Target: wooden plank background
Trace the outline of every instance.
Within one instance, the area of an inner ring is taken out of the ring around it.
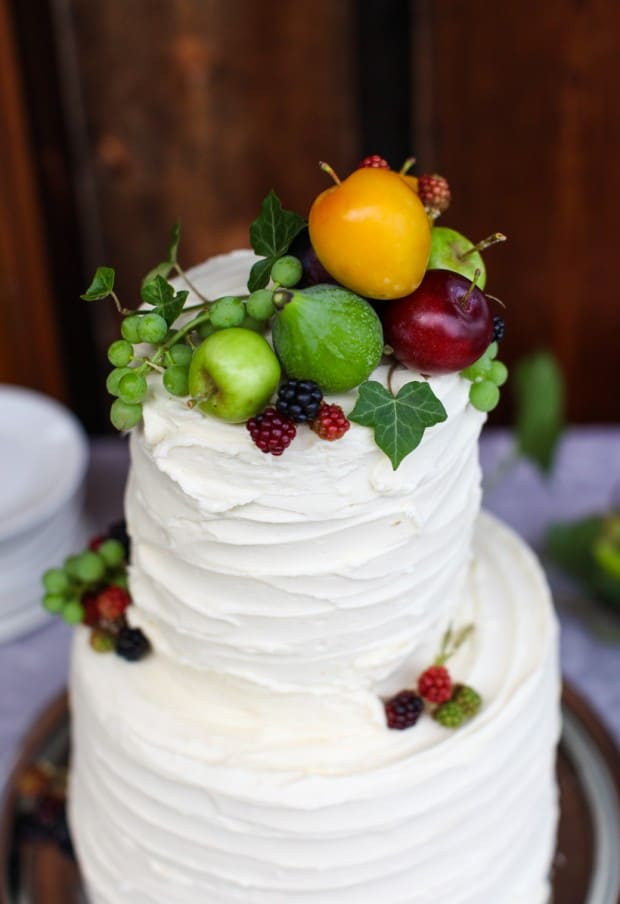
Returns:
[[[162,255],[171,224],[180,216],[183,226],[182,257],[185,266],[247,242],[247,228],[268,188],[275,187],[286,205],[305,213],[313,196],[326,184],[316,161],[326,157],[344,174],[365,153],[417,152],[422,169],[443,171],[451,180],[455,201],[445,221],[477,239],[499,228],[510,236],[509,244],[488,252],[489,290],[505,299],[508,328],[503,356],[509,363],[539,346],[554,350],[569,380],[570,417],[582,421],[612,421],[620,417],[615,377],[620,331],[615,271],[620,127],[611,92],[620,75],[620,7],[612,0],[580,0],[488,5],[481,0],[356,2],[249,0],[108,0],[56,0],[49,4],[50,34],[36,32],[35,0],[12,0],[25,49],[30,49],[31,102],[37,98],[37,63],[51,34],[58,72],[60,109],[68,133],[65,162],[73,179],[74,198],[50,204],[49,176],[43,166],[38,175],[50,235],[64,232],[73,218],[77,237],[74,258],[62,260],[62,272],[84,285],[96,263],[115,265],[123,299],[133,303],[141,275]],[[106,372],[104,348],[117,331],[112,312],[90,311],[97,338],[98,386]],[[73,297],[56,297],[55,306],[66,336]],[[89,402],[70,371],[69,376],[79,408]],[[503,402],[496,419],[510,418],[509,402]]]

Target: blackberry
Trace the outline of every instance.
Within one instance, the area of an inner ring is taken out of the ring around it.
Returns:
[[[463,685],[457,685],[454,690],[453,701],[459,705],[463,712],[466,718],[471,718],[477,714],[482,704],[482,699],[475,689],[469,686]]]
[[[505,332],[505,323],[503,318],[499,315],[494,315],[493,320],[493,334],[492,341],[496,342],[500,342],[504,338]]]
[[[386,717],[388,728],[396,730],[404,730],[415,725],[424,710],[424,704],[422,698],[412,691],[404,690],[395,695],[395,696],[384,702]]]
[[[267,407],[264,412],[248,420],[246,426],[254,442],[262,452],[277,456],[281,455],[290,444],[296,433],[296,427],[294,422],[281,414],[273,407]]]
[[[455,700],[451,700],[440,705],[434,712],[434,718],[442,725],[447,728],[454,729],[459,727],[465,720],[465,713],[459,704]]]
[[[126,626],[121,629],[116,640],[116,653],[122,658],[131,662],[139,661],[151,652],[151,645],[148,639],[139,628],[133,628]]]
[[[318,416],[323,394],[318,384],[310,380],[289,379],[279,387],[276,408],[281,415],[297,423],[308,423]]]

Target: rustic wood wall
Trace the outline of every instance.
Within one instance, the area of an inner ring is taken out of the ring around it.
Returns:
[[[48,4],[50,27],[37,29],[39,0],[12,0],[26,50],[30,47],[31,102],[41,95],[40,60],[52,35],[67,148],[55,147],[73,175],[73,195],[49,192],[50,176],[44,165],[39,173],[51,242],[75,227],[70,256],[55,250],[56,267],[82,284],[98,262],[115,265],[123,298],[133,301],[141,275],[161,256],[171,224],[180,216],[183,226],[182,259],[185,266],[247,242],[247,227],[267,189],[275,186],[286,205],[304,211],[324,182],[316,161],[327,156],[340,172],[354,165],[362,153],[417,151],[422,168],[444,171],[451,179],[455,200],[446,222],[477,238],[499,228],[510,236],[508,245],[489,251],[490,289],[506,301],[508,329],[504,355],[508,362],[541,345],[555,350],[570,381],[570,416],[586,422],[620,418],[614,376],[620,330],[620,307],[615,297],[615,203],[618,198],[620,129],[611,94],[620,74],[620,9],[614,0],[556,0],[489,5],[481,0],[331,2],[327,0],[226,0],[57,0]],[[105,369],[104,348],[116,331],[112,313],[97,311],[99,386]],[[75,344],[66,315],[70,300],[68,286],[55,301],[66,342]],[[505,404],[498,419],[510,417]]]
[[[552,0],[489,5],[483,0],[455,0],[433,4],[433,57],[431,121],[427,125],[433,138],[432,159],[424,162],[450,174],[456,196],[446,224],[459,224],[474,238],[500,229],[509,235],[509,243],[488,252],[489,290],[506,300],[508,326],[505,350],[511,360],[538,346],[554,349],[569,383],[569,413],[577,421],[620,420],[617,368],[620,357],[620,297],[618,287],[618,259],[620,187],[620,120],[616,98],[620,81],[620,6],[612,0]]]

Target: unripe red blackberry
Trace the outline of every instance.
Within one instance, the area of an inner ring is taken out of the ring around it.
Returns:
[[[370,155],[366,157],[359,163],[358,168],[380,168],[391,169],[387,161],[379,155]]]
[[[418,179],[418,195],[429,215],[434,219],[447,210],[450,205],[451,199],[451,192],[447,180],[439,175],[436,174],[432,175],[421,175]]]
[[[339,405],[323,403],[321,404],[318,416],[310,425],[312,429],[320,438],[330,441],[339,439],[350,429],[350,423]]]

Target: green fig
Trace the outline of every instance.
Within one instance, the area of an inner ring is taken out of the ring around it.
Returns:
[[[273,324],[273,344],[284,369],[290,377],[313,380],[326,392],[339,392],[351,389],[365,381],[380,361],[383,351],[383,332],[379,317],[368,302],[341,286],[320,284],[298,291],[278,288],[272,297],[277,311]]]

